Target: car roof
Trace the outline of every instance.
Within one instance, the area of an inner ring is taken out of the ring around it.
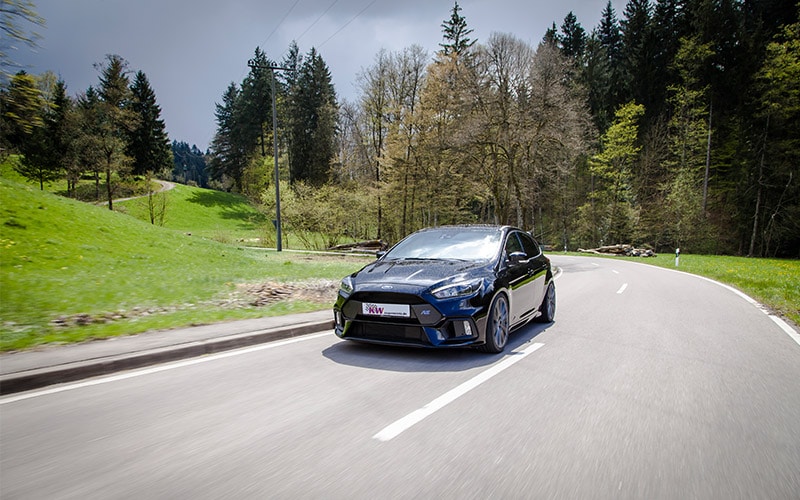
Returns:
[[[449,225],[426,227],[415,232],[419,232],[449,230],[490,229],[494,229],[499,231],[508,230],[506,231],[515,230],[519,230],[516,228],[511,226],[505,225],[481,224],[462,224],[460,225]]]

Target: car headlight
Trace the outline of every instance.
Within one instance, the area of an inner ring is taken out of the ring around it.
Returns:
[[[347,298],[352,293],[354,288],[351,276],[346,276],[348,277],[343,278],[340,284],[339,291]]]
[[[482,285],[482,279],[472,281],[460,282],[448,285],[432,290],[431,292],[433,296],[439,299],[445,299],[449,298],[469,296],[474,294],[480,290]]]

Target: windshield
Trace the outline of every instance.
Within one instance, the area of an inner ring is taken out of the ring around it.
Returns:
[[[488,260],[493,258],[498,254],[501,242],[502,233],[498,228],[442,228],[418,232],[411,235],[399,243],[387,253],[385,260],[421,259],[464,260]]]

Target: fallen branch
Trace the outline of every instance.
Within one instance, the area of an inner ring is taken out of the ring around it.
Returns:
[[[618,245],[603,246],[593,249],[585,249],[579,248],[578,252],[602,255],[619,255],[639,257],[655,257],[656,253],[650,249],[644,249],[636,248],[632,245],[628,244],[616,244]]]
[[[336,251],[357,252],[375,252],[385,250],[388,248],[388,244],[381,240],[367,240],[365,241],[337,245],[329,248],[328,250]]]

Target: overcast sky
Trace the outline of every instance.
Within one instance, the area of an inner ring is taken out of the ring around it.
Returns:
[[[93,64],[104,62],[106,54],[116,54],[127,60],[132,71],[143,70],[155,92],[171,140],[183,141],[205,150],[215,133],[214,108],[231,82],[240,83],[248,72],[247,62],[258,45],[270,59],[281,62],[292,40],[296,40],[303,55],[314,46],[328,64],[339,99],[355,99],[357,75],[372,65],[380,48],[393,53],[417,43],[433,55],[442,41],[441,23],[450,16],[454,0],[34,0],[38,12],[46,21],[46,28],[37,28],[42,37],[35,53],[22,47],[10,56],[30,73],[38,74],[50,69],[65,81],[70,96],[98,83],[99,74]],[[460,0],[461,14],[473,32],[470,37],[483,43],[492,32],[511,33],[535,46],[554,21],[559,28],[568,12],[572,11],[587,32],[598,25],[606,0]],[[611,0],[618,20],[622,17],[625,1]]]

